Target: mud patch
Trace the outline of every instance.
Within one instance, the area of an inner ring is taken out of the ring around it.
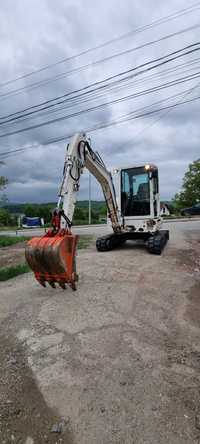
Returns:
[[[13,337],[1,335],[0,338],[0,440],[1,444],[11,444],[9,443],[23,444],[27,442],[34,444],[73,444],[72,434],[70,431],[70,426],[69,419],[58,417],[54,411],[47,406],[42,395],[39,390],[30,368],[28,367],[26,358],[25,351]],[[60,427],[60,431],[55,429]],[[54,427],[54,432],[51,431]]]

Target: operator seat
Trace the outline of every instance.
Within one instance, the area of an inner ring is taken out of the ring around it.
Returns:
[[[144,216],[150,214],[150,195],[149,184],[147,183],[141,183],[138,188],[137,195],[137,201],[136,199],[137,204],[137,208],[136,210],[138,215]]]
[[[147,183],[141,183],[138,188],[137,195],[137,199],[140,201],[149,201],[150,196],[149,189],[149,184]]]

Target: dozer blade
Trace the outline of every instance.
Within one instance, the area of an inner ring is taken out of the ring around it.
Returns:
[[[46,235],[42,237],[35,237],[27,242],[25,250],[25,257],[36,278],[41,285],[45,286],[47,281],[51,287],[55,288],[57,282],[61,288],[65,289],[65,284],[69,284],[74,291],[76,288],[76,282],[78,279],[76,272],[76,249],[78,236],[71,233],[62,232],[55,235]]]

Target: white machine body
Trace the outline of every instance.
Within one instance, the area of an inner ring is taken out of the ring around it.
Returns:
[[[150,232],[156,232],[160,229],[162,222],[160,215],[159,184],[158,177],[158,170],[156,166],[152,164],[148,164],[136,166],[132,166],[117,168],[111,173],[106,167],[99,154],[93,151],[90,145],[89,141],[84,133],[80,133],[75,135],[68,146],[66,153],[63,176],[59,194],[58,207],[63,209],[68,221],[72,222],[80,179],[83,169],[87,168],[91,174],[95,176],[102,188],[108,210],[108,223],[112,228],[115,233],[131,231]],[[61,222],[61,227],[65,229],[67,224],[66,218],[62,217]]]
[[[144,165],[124,166],[119,168],[115,168],[112,172],[113,180],[116,192],[116,199],[121,222],[125,229],[133,229],[143,231],[155,231],[161,228],[162,222],[160,215],[160,204],[159,187],[158,170],[155,165],[148,163]],[[110,220],[108,216],[107,221],[108,225],[110,225]]]

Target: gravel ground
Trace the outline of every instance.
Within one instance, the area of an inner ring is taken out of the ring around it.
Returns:
[[[11,246],[1,248],[0,251],[0,268],[3,267],[15,266],[25,262],[24,252],[25,242],[20,242],[16,244]]]
[[[70,444],[73,442],[69,431],[67,431],[67,421],[63,418],[58,417],[54,411],[47,406],[38,388],[31,370],[28,364],[24,349],[11,335],[1,334],[0,339],[0,356],[1,358],[0,367],[0,444],[21,443],[34,444],[33,436],[36,444],[41,444],[65,443]],[[60,426],[62,433],[62,437],[59,432],[57,440],[55,438],[55,432],[51,431],[53,427]]]
[[[78,261],[80,276],[77,292],[46,289],[39,286],[30,273],[0,284],[1,323],[0,372],[1,381],[0,410],[1,444],[15,443],[38,444],[42,443],[91,444],[177,444],[200,443],[200,303],[200,267],[199,248],[200,230],[183,231],[173,227],[170,241],[161,257],[149,255],[144,248],[128,244],[118,250],[106,253],[97,253],[94,247],[79,252]]]

